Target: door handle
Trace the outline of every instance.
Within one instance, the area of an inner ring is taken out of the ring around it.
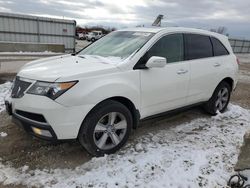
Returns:
[[[214,63],[214,67],[218,67],[222,65],[219,63]]]
[[[177,73],[177,74],[181,75],[179,74],[184,74],[188,72],[188,70],[180,69],[182,70],[178,70]]]

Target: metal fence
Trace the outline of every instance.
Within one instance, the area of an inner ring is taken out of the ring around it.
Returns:
[[[75,52],[75,36],[76,22],[73,20],[69,20],[49,18],[40,17],[23,15],[7,13],[0,13],[0,41],[11,42],[17,42],[36,43],[59,44],[65,44],[65,52]]]
[[[250,40],[233,39],[232,39],[229,39],[231,45],[234,52],[235,53],[250,53]]]

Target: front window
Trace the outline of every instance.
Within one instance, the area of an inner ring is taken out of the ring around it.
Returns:
[[[157,56],[161,57],[166,58],[168,64],[169,63],[180,62],[184,60],[184,49],[183,38],[183,34],[170,34],[165,36],[164,36],[155,43],[141,58],[138,62],[137,67],[138,68],[145,68],[145,65],[149,59],[153,56]]]
[[[148,51],[148,59],[153,56],[157,56],[166,58],[167,59],[167,63],[170,63],[183,61],[184,57],[184,53],[183,36],[182,34],[171,34],[163,37],[155,43],[153,47]]]
[[[141,48],[153,35],[153,33],[148,32],[126,31],[118,31],[110,34],[104,37],[87,47],[81,51],[78,55],[90,55],[106,57],[118,57],[122,59],[124,59],[128,57],[137,50]]]

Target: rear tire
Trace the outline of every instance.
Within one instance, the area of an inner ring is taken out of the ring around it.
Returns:
[[[212,115],[216,115],[217,114],[217,110],[222,113],[225,112],[226,109],[230,100],[232,88],[231,87],[227,82],[223,81],[217,86],[211,98],[206,103],[204,106],[205,111]]]
[[[78,139],[81,144],[91,155],[96,156],[102,156],[105,154],[110,154],[115,152],[121,148],[127,141],[130,134],[133,122],[131,113],[126,106],[116,101],[108,100],[101,103],[94,108],[87,116],[83,122],[79,132]]]

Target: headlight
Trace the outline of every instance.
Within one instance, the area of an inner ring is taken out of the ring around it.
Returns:
[[[52,83],[46,82],[39,81],[35,82],[27,92],[28,94],[32,94],[37,95],[46,96],[54,100],[65,92],[72,87],[78,82],[76,81],[68,82],[56,83]]]

